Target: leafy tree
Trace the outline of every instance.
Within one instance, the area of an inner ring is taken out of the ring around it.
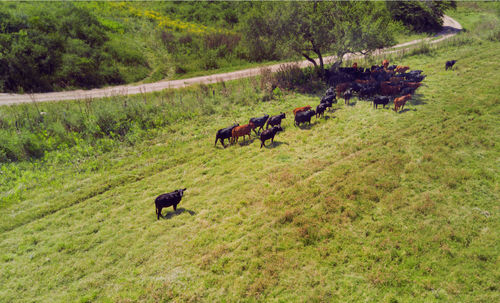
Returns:
[[[456,1],[389,1],[385,4],[390,12],[393,19],[403,22],[403,24],[414,31],[421,32],[437,31],[441,29],[443,23],[442,18],[446,9],[456,9]]]
[[[337,66],[342,62],[342,58],[345,54],[358,52],[367,53],[379,48],[390,45],[394,42],[393,35],[394,24],[391,20],[386,8],[379,3],[367,2],[358,2],[317,1],[313,2],[300,2],[280,3],[264,17],[260,17],[261,23],[265,23],[267,31],[260,31],[261,36],[256,35],[252,42],[261,44],[266,39],[276,43],[280,51],[287,55],[300,55],[313,63],[323,74],[324,70],[324,62],[323,57],[325,53],[332,53],[337,55]],[[314,54],[319,60],[319,66],[313,58]],[[246,35],[250,40],[253,36]]]

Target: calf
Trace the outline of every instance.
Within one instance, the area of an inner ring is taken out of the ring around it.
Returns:
[[[301,122],[302,123],[308,122],[310,126],[311,117],[315,115],[316,114],[314,110],[309,110],[311,111],[303,112],[299,112],[295,117],[295,126],[300,126]]]
[[[238,142],[239,137],[242,136],[244,137],[244,141],[245,140],[245,136],[248,135],[250,140],[251,129],[255,128],[253,123],[251,122],[248,124],[244,125],[233,128],[232,133],[231,143],[235,143]]]
[[[253,130],[257,136],[257,132],[255,130],[255,129],[260,127],[261,128],[257,131],[261,131],[263,128],[265,124],[269,117],[267,114],[262,117],[252,118],[250,119],[249,123],[252,123],[254,126]]]
[[[157,221],[160,218],[162,209],[171,206],[173,206],[174,210],[175,211],[183,196],[183,194],[186,189],[186,188],[182,189],[179,189],[172,192],[163,194],[158,196],[155,200],[156,211],[157,217]]]
[[[385,96],[375,96],[374,101],[373,99],[373,104],[376,109],[377,109],[379,104],[382,104],[384,109],[389,102],[389,97]]]
[[[316,118],[321,117],[323,115],[324,117],[324,112],[328,106],[328,103],[321,103],[317,106],[316,111]],[[331,105],[330,106],[331,108]]]
[[[311,106],[309,105],[306,106],[297,108],[296,107],[293,111],[293,112],[296,117],[297,113],[307,111],[311,109]]]
[[[344,93],[344,95],[343,96],[345,100],[345,104],[347,104],[348,106],[350,98],[352,98],[353,94],[351,89],[347,89]]]
[[[224,140],[227,139],[231,140],[230,139],[232,136],[232,129],[240,125],[238,124],[234,124],[234,125],[229,127],[218,130],[216,136],[215,145],[215,147],[217,142],[219,139],[224,148],[226,147],[224,144]]]
[[[283,118],[284,120],[286,117],[285,113],[281,113],[280,115],[273,116],[267,120],[266,129],[270,128],[268,127],[270,126],[272,127],[277,125],[281,126],[281,122]]]
[[[400,107],[402,111],[404,107],[404,106],[407,101],[407,100],[411,99],[411,94],[408,94],[401,97],[397,98],[394,99],[394,103],[395,107],[394,110],[397,112]]]
[[[447,61],[445,65],[445,70],[452,69],[453,69],[454,64],[458,61],[456,60],[449,60],[451,61]]]
[[[272,143],[274,143],[274,138],[277,132],[279,131],[283,131],[284,130],[280,127],[282,126],[275,126],[270,129],[267,129],[262,132],[260,136],[261,144],[261,149],[264,145],[265,147],[265,141],[269,139],[271,139]]]

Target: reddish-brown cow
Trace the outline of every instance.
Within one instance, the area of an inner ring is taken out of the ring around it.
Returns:
[[[396,73],[404,73],[408,70],[411,69],[407,66],[400,66],[398,65],[395,70]]]
[[[400,107],[402,111],[403,109],[405,104],[410,98],[411,100],[411,94],[408,94],[401,97],[397,98],[394,99],[394,103],[395,107],[394,110],[397,112]]]
[[[255,126],[251,121],[249,124],[238,126],[232,129],[232,134],[231,143],[235,143],[238,142],[239,137],[242,136],[244,137],[243,141],[244,140],[246,135],[248,135],[250,140],[251,131]]]
[[[312,106],[308,105],[307,106],[296,108],[293,110],[294,116],[298,113],[300,112],[307,111],[311,109],[311,107]]]
[[[401,89],[401,86],[392,86],[388,84],[390,82],[382,82],[381,85],[381,91],[383,95],[395,95],[399,93]]]
[[[403,87],[409,87],[415,89],[417,89],[420,85],[421,87],[421,83],[417,82],[404,82],[403,85]]]

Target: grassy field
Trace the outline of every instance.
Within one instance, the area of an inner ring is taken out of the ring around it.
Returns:
[[[500,155],[499,42],[470,36],[472,31],[439,49],[393,61],[425,72],[425,84],[400,114],[388,109],[374,110],[369,103],[355,99],[351,106],[339,105],[323,119],[314,119],[311,127],[294,128],[291,111],[294,107],[319,103],[319,97],[289,93],[279,100],[260,102],[259,80],[251,79],[214,85],[215,97],[203,87],[180,91],[172,97],[172,91],[147,95],[151,102],[165,99],[186,114],[171,124],[139,134],[133,145],[109,143],[110,147],[85,151],[81,146],[50,152],[42,161],[2,164],[0,171],[0,302],[199,302],[306,302],[500,302],[500,234]],[[277,134],[275,145],[260,149],[260,141],[253,136],[251,141],[226,148],[213,147],[216,130],[236,122],[245,123],[250,117],[287,111],[283,133]],[[188,189],[178,211],[164,210],[165,219],[156,221],[153,200],[158,194],[183,187]],[[459,59],[453,71],[444,71],[445,60]]]

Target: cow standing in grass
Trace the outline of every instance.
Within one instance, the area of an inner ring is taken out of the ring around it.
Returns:
[[[284,113],[280,113],[280,115],[273,116],[267,120],[266,129],[270,128],[269,127],[269,126],[273,127],[274,126],[281,126],[281,121],[286,118],[286,114]]]
[[[160,218],[162,209],[171,206],[173,206],[174,210],[175,211],[183,196],[183,194],[186,189],[186,188],[182,189],[176,190],[175,191],[168,193],[163,194],[159,196],[155,199],[156,212],[157,216],[157,221]]]
[[[274,138],[277,132],[282,131],[284,130],[279,126],[275,126],[270,129],[267,129],[262,132],[260,136],[261,144],[261,149],[264,145],[265,147],[265,141],[269,139],[271,139],[271,142],[274,143]]]
[[[394,99],[394,103],[395,107],[394,109],[397,113],[398,109],[404,110],[403,109],[405,104],[410,98],[411,100],[411,94],[407,94],[407,95],[397,98]]]
[[[254,126],[253,130],[257,136],[259,134],[256,132],[260,132],[263,128],[265,124],[269,117],[269,115],[265,114],[267,115],[261,116],[263,117],[251,118],[249,121],[250,124],[251,122]],[[255,130],[258,128],[259,128],[257,131]]]
[[[243,140],[245,140],[245,136],[248,135],[250,141],[251,137],[251,130],[255,128],[254,124],[251,121],[249,124],[238,126],[232,129],[232,134],[231,143],[235,143],[238,142],[239,137],[242,136],[243,136]]]
[[[224,144],[224,140],[226,139],[230,140],[232,136],[232,129],[240,125],[238,124],[237,124],[232,125],[232,126],[218,130],[217,135],[216,133],[215,147],[217,142],[219,139],[221,143],[224,148],[226,147]]]

